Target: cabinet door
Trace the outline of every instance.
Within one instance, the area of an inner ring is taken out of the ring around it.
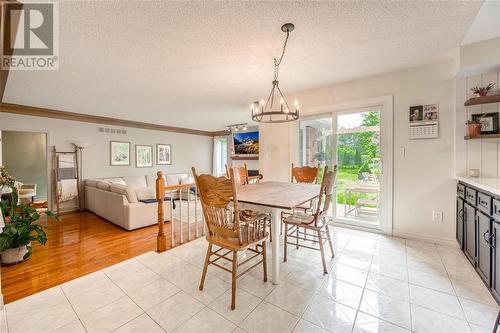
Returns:
[[[471,263],[475,266],[476,256],[476,235],[475,208],[466,203],[464,205],[465,239],[465,243],[464,248],[466,257],[468,258]]]
[[[477,214],[477,232],[478,230],[477,238],[478,242],[476,252],[477,250],[477,270],[482,279],[485,281],[488,286],[490,285],[491,253],[491,248],[489,242],[491,235],[491,219],[486,215],[478,211]]]
[[[456,236],[457,242],[458,242],[461,249],[465,248],[464,247],[464,238],[463,240],[464,232],[464,223],[463,210],[464,204],[463,199],[459,198],[457,198],[456,217]]]
[[[498,239],[500,236],[500,223],[494,222],[492,226],[493,238],[491,239],[492,255],[493,255],[492,260],[492,270],[491,283],[491,287],[493,294],[498,301],[500,298],[500,252],[498,248],[500,246],[500,242]]]

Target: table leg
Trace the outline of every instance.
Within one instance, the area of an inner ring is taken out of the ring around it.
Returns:
[[[272,249],[272,259],[271,257],[272,265],[272,272],[271,281],[274,285],[279,283],[279,264],[280,242],[281,216],[281,209],[277,208],[272,208],[272,234],[273,242],[271,243]]]

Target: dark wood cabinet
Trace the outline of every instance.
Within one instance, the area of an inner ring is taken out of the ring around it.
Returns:
[[[491,288],[492,292],[496,299],[500,299],[500,254],[499,249],[500,243],[499,239],[500,235],[500,223],[496,222],[492,222],[492,237],[490,241],[490,244],[492,248],[492,261]]]
[[[500,302],[500,196],[476,187],[465,182],[461,182],[457,184],[456,231],[456,238],[464,253],[499,304]]]
[[[490,244],[491,232],[491,218],[478,210],[477,215],[477,241],[476,252],[477,270],[479,274],[488,286],[490,285],[491,267],[491,248]]]
[[[464,247],[464,219],[463,214],[464,202],[462,198],[458,197],[457,198],[457,212],[456,210],[457,217],[456,222],[457,220],[456,227],[456,238],[459,245],[462,250]]]
[[[471,263],[475,266],[476,262],[476,215],[475,208],[466,202],[464,205],[464,216],[465,234],[464,253]]]

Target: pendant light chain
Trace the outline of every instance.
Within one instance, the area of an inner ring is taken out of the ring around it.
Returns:
[[[286,37],[279,58],[274,57],[274,75],[272,83],[272,88],[268,96],[267,100],[256,101],[251,104],[251,112],[252,120],[257,122],[276,123],[293,121],[299,119],[299,106],[296,101],[294,111],[290,108],[280,88],[278,79],[279,75],[279,68],[285,55],[290,33],[290,32],[294,30],[294,24],[289,23],[282,25],[281,30],[286,33]]]

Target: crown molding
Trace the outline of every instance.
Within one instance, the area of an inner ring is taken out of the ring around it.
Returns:
[[[91,123],[128,127],[177,133],[212,137],[219,135],[227,135],[226,131],[208,131],[186,128],[177,127],[148,123],[107,117],[63,111],[16,104],[6,103],[0,103],[0,112],[24,115],[58,119]]]

